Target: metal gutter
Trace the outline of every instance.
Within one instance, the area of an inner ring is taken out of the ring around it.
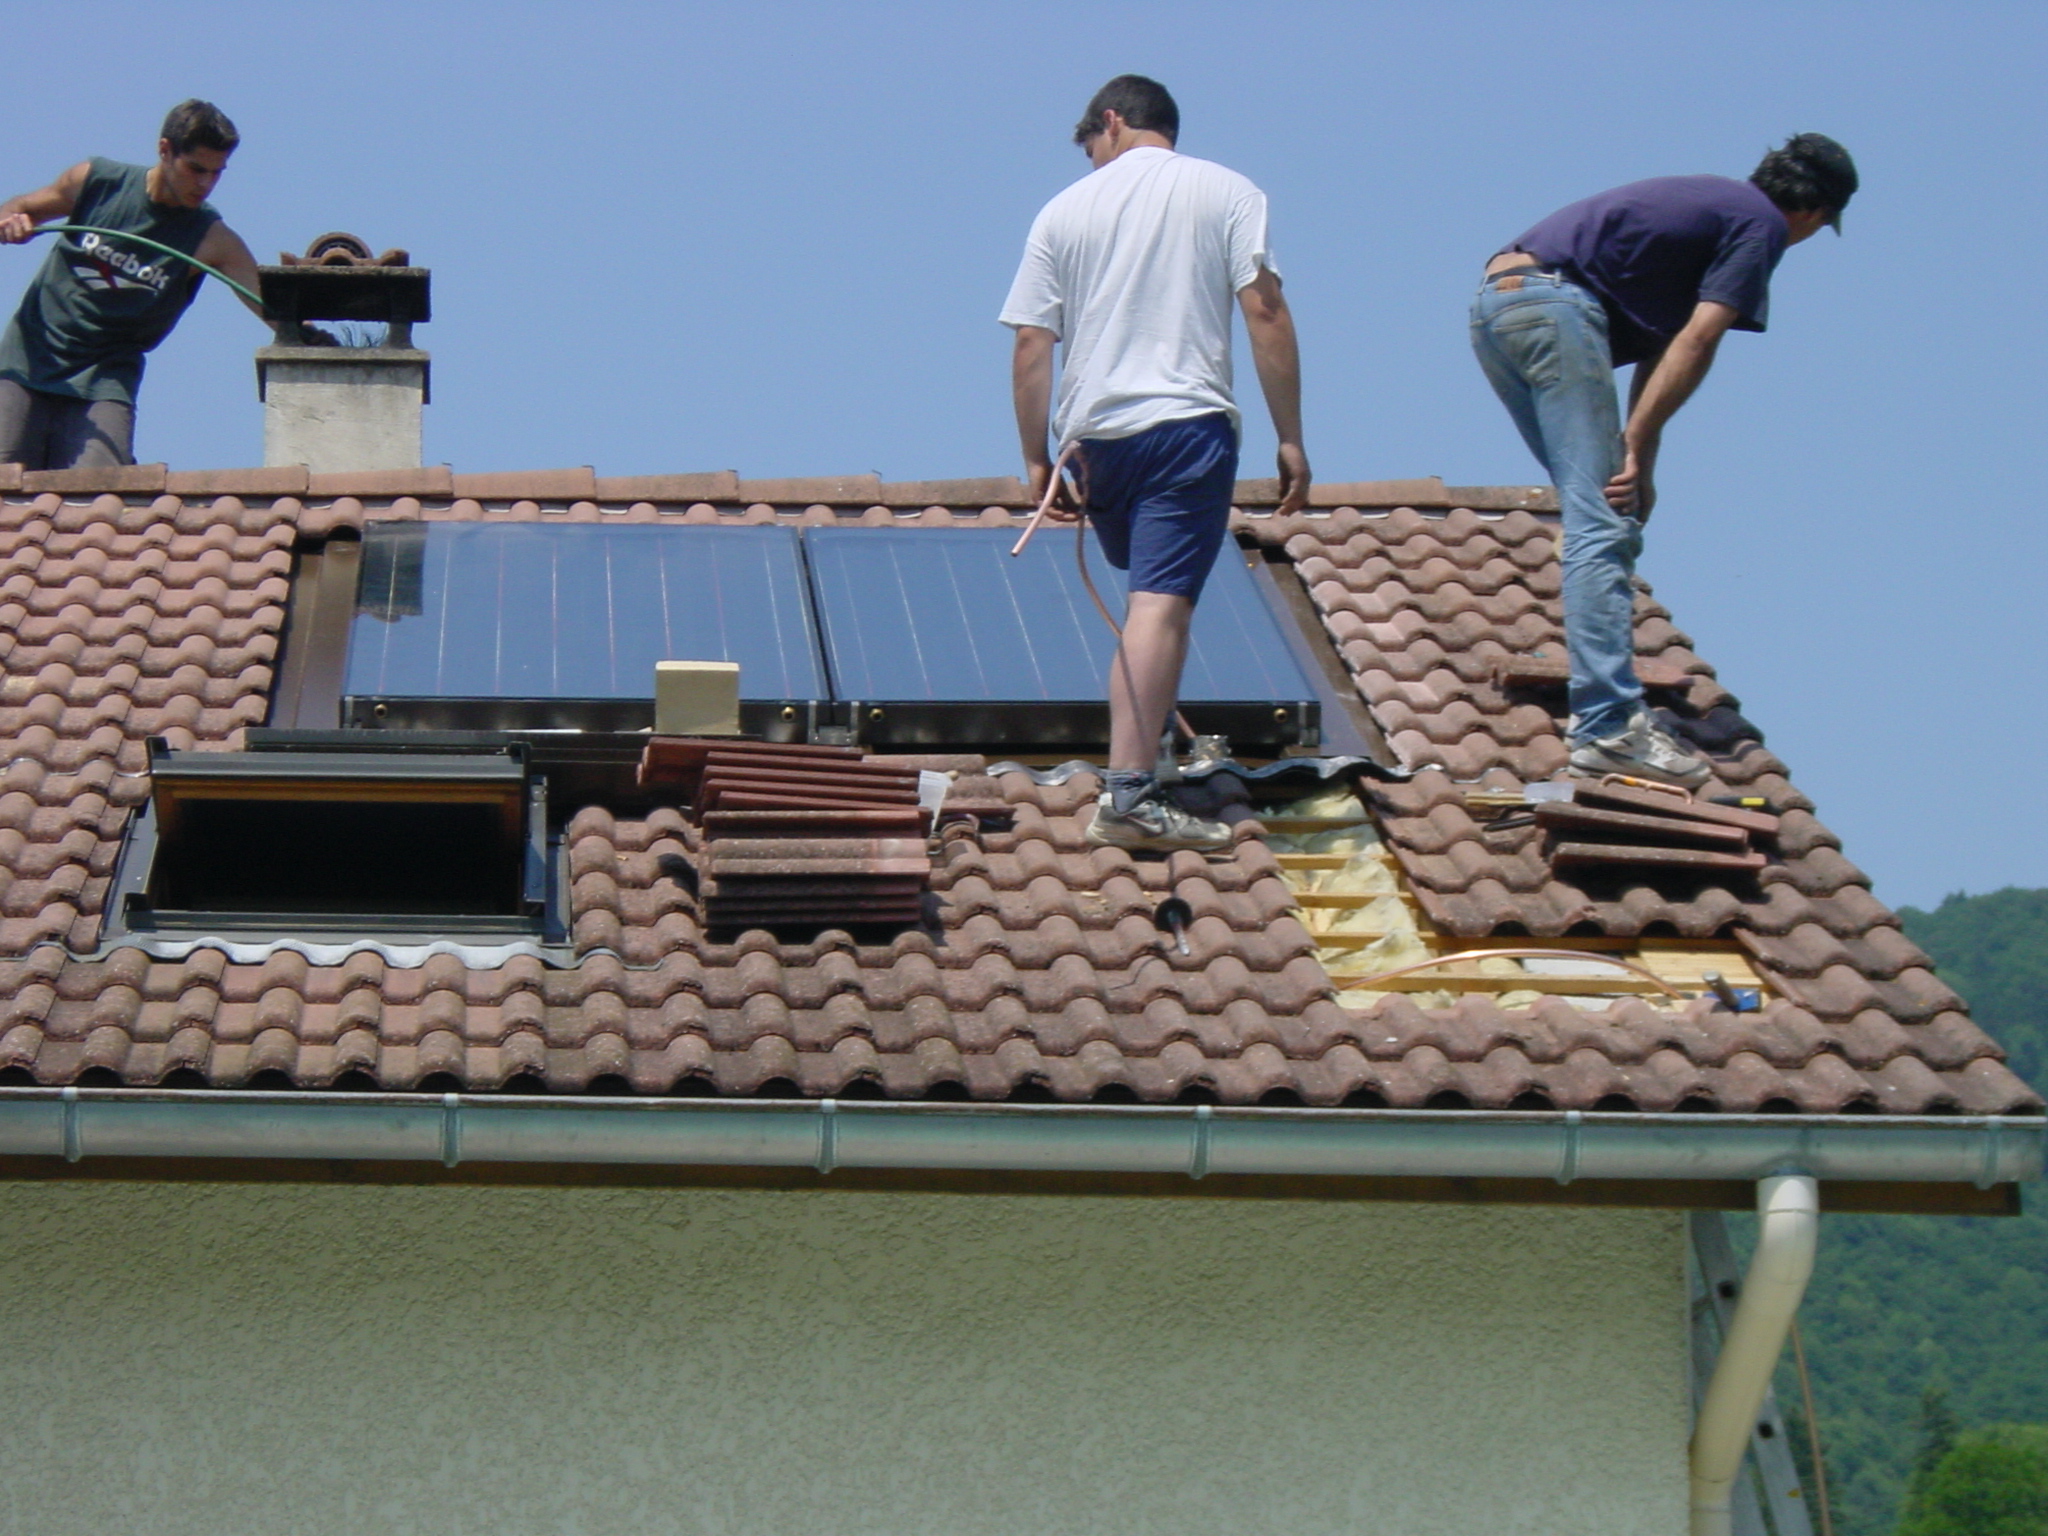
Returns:
[[[90,1158],[225,1158],[705,1165],[765,1167],[936,1169],[1360,1177],[1433,1177],[1756,1181],[1791,1170],[1822,1180],[1949,1182],[1989,1186],[2040,1178],[2048,1145],[2048,1121],[2038,1117],[1915,1117],[1367,1110],[1249,1107],[970,1104],[821,1099],[788,1101],[93,1088],[0,1088],[0,1154]]]

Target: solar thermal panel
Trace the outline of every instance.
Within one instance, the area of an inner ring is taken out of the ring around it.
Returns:
[[[742,731],[779,740],[1016,749],[1086,748],[1106,741],[1105,679],[1116,642],[1081,580],[1071,535],[1051,532],[1012,560],[1013,530],[386,521],[366,529],[344,683],[344,718],[350,726],[391,728],[644,730],[651,722],[655,663],[669,659],[739,663]],[[1316,697],[1234,544],[1225,544],[1196,613],[1181,699],[1194,726],[1248,744],[1314,743]],[[1097,585],[1120,613],[1122,583],[1088,540]]]
[[[737,661],[743,701],[810,704],[827,696],[796,529],[772,527],[496,524],[388,522],[366,528],[356,612],[352,620],[345,687],[347,717],[355,724],[513,728],[557,723],[630,730],[651,722],[655,664],[663,660]]]
[[[932,740],[949,728],[955,741],[1083,742],[1103,735],[1105,679],[1117,642],[1082,583],[1072,533],[1050,530],[1013,559],[1014,528],[888,530],[809,528],[803,535],[834,697],[863,705],[853,712],[861,740]],[[1236,740],[1301,740],[1315,718],[1314,694],[1234,543],[1226,541],[1196,610],[1181,697],[1196,729],[1222,728]],[[1091,535],[1085,545],[1097,588],[1120,617],[1123,577],[1104,563]]]

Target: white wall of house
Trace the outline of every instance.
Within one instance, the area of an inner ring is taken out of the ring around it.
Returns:
[[[1,1184],[0,1532],[223,1536],[294,1533],[790,1536],[1340,1533],[1350,1536],[1668,1536],[1685,1528],[1685,1329],[1681,1220],[1669,1213],[1341,1204],[695,1191],[414,1189]]]

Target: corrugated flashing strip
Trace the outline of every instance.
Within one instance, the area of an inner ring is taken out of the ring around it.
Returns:
[[[1181,766],[1177,771],[1182,780],[1199,781],[1223,772],[1247,781],[1298,780],[1325,782],[1358,774],[1388,782],[1404,782],[1413,776],[1408,770],[1390,767],[1364,756],[1343,755],[1326,757],[1293,757],[1272,760],[1252,767],[1231,759],[1214,759]],[[1073,759],[1039,769],[1010,759],[990,764],[984,771],[990,778],[1009,773],[1023,773],[1039,786],[1062,786],[1078,774],[1101,774],[1102,765],[1081,759]]]
[[[627,1164],[832,1169],[839,1168],[1271,1176],[1753,1181],[1790,1168],[1823,1180],[2000,1185],[2040,1178],[2048,1145],[2048,1121],[2037,1117],[1908,1117],[1319,1109],[1264,1107],[945,1104],[833,1099],[788,1101],[87,1088],[0,1088],[0,1155],[94,1158],[222,1158]]]
[[[617,957],[617,952],[599,947],[579,953],[571,943],[552,944],[524,938],[495,943],[462,943],[423,935],[373,938],[338,935],[330,942],[301,938],[228,937],[222,934],[175,935],[132,933],[102,942],[90,951],[79,951],[72,957],[86,961],[103,961],[123,951],[137,951],[159,961],[180,962],[202,948],[221,952],[232,965],[258,965],[280,952],[298,953],[314,966],[338,966],[357,953],[376,953],[393,969],[419,969],[435,956],[452,955],[470,970],[494,970],[519,957],[533,957],[552,969],[572,968],[596,955]],[[65,948],[55,940],[49,940],[35,946]],[[651,964],[628,969],[657,969]]]

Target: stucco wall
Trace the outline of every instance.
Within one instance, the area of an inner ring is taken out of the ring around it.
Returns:
[[[0,1528],[8,1532],[240,1536],[244,1533],[802,1533],[806,1535],[1075,1533],[1670,1536],[1685,1529],[1682,1226],[1671,1214],[1349,1205],[839,1194],[0,1185],[0,1291],[8,1326],[0,1360]]]
[[[426,354],[408,349],[318,349],[284,347],[258,349],[258,363],[264,409],[264,462],[267,466],[304,464],[313,473],[419,467],[422,460],[422,411],[426,390]]]

